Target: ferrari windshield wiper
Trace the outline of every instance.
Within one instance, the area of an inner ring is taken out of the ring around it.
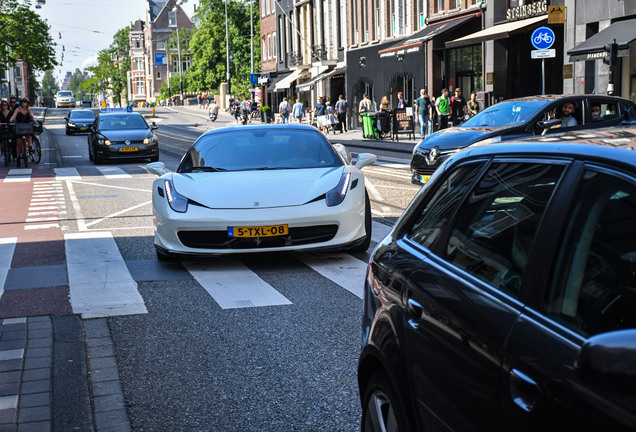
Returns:
[[[191,167],[187,169],[187,172],[201,171],[210,172],[214,172],[227,171],[227,169],[225,168],[216,167],[208,166],[200,166],[196,167]]]

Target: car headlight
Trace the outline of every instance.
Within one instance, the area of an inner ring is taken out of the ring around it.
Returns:
[[[148,144],[150,143],[150,139],[147,137],[143,140],[143,144]]]
[[[76,124],[71,122],[70,122],[67,124],[71,127],[76,127]]]
[[[338,205],[343,202],[344,199],[348,190],[351,176],[351,172],[345,172],[342,176],[337,186],[325,194],[326,205],[330,207]]]
[[[109,146],[113,143],[110,140],[101,138],[98,140],[98,144]]]
[[[181,213],[186,213],[188,204],[188,199],[177,192],[172,184],[171,180],[164,180],[164,189],[166,193],[166,198],[171,208],[175,211]]]

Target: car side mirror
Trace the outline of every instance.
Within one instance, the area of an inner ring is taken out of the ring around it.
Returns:
[[[149,174],[154,174],[160,177],[161,176],[170,172],[172,172],[171,171],[165,168],[165,164],[162,162],[153,162],[148,164],[147,164],[145,168],[147,172],[151,173]]]
[[[64,120],[67,121],[70,119],[68,117],[64,117]]]
[[[537,124],[543,129],[541,135],[545,135],[550,130],[554,128],[560,127],[562,123],[562,119],[549,119],[551,120],[542,121]]]
[[[156,122],[152,122],[151,125],[151,130],[157,130],[158,128],[158,126],[154,123]]]
[[[636,363],[634,359],[636,355],[636,329],[629,329],[599,334],[589,338],[579,351],[574,366],[576,372],[585,380],[593,383],[611,391],[625,394],[636,395]]]
[[[337,143],[332,145],[336,151],[337,151],[344,160],[346,164],[351,165],[352,163],[352,159],[351,155],[349,151],[343,144]]]
[[[367,153],[362,153],[358,154],[357,162],[355,166],[356,168],[361,169],[367,166],[373,165],[377,160],[377,156],[373,154]]]

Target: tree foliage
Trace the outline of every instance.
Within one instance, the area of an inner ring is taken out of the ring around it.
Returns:
[[[129,36],[130,28],[126,27],[117,31],[114,36],[113,41],[109,47],[98,52],[97,64],[86,68],[92,74],[89,78],[83,81],[80,87],[80,91],[94,95],[101,92],[111,92],[113,96],[114,101],[118,102],[129,99],[125,93],[127,89],[127,73],[130,69],[130,58],[128,53],[129,45]]]
[[[7,0],[0,0],[0,48],[0,68],[5,69],[20,60],[26,62],[33,72],[52,69],[57,63],[55,56],[54,43],[49,33],[49,25],[32,10],[31,1]]]
[[[214,0],[202,0],[197,13],[199,25],[193,34],[189,46],[192,59],[192,65],[185,78],[188,84],[188,90],[193,91],[210,90],[217,91],[221,83],[226,82],[226,54],[225,21],[225,6],[222,1]],[[232,93],[238,97],[249,94],[249,76],[251,71],[250,28],[250,2],[253,6],[254,29],[255,41],[254,48],[255,70],[260,70],[260,46],[258,42],[260,31],[259,23],[258,2],[239,0],[227,0],[228,14],[230,66],[231,86]]]
[[[54,97],[59,90],[59,86],[54,77],[52,70],[47,70],[43,75],[41,84],[43,100],[47,107],[55,107]]]

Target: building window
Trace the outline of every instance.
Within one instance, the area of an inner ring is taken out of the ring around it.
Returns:
[[[135,42],[135,46],[136,48],[140,48],[140,40],[136,40]]]
[[[144,95],[145,93],[145,85],[144,78],[142,77],[137,77],[136,80],[136,94],[139,95]]]
[[[166,42],[164,41],[160,42],[157,42],[156,45],[156,51],[165,51],[166,49]]]
[[[270,2],[267,0],[265,0],[266,8],[266,15],[270,14]]]
[[[156,75],[156,79],[159,80],[161,80],[161,72],[159,71],[157,71]]]
[[[267,59],[270,60],[272,59],[272,40],[271,35],[268,35],[267,40]]]
[[[444,0],[436,0],[434,4],[434,13],[442,13],[444,10]]]
[[[135,57],[135,70],[144,70],[144,61],[143,57]]]
[[[176,27],[177,25],[177,20],[176,13],[178,12],[169,11],[169,16],[168,14],[169,22],[169,27]]]
[[[272,54],[274,59],[276,60],[277,58],[277,49],[276,36],[276,32],[274,32],[272,36]]]

